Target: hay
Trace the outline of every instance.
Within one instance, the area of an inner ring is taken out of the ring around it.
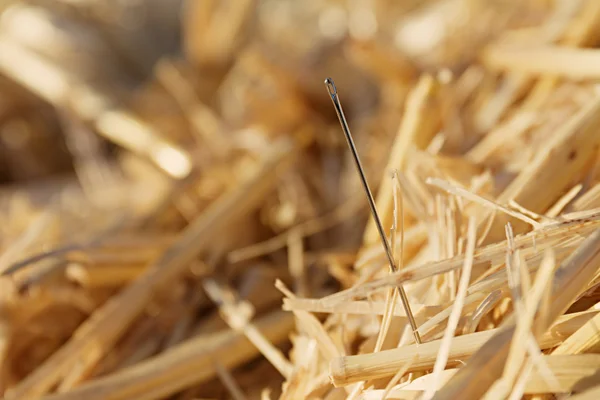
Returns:
[[[0,387],[5,399],[330,399],[597,399],[600,393],[600,132],[599,51],[600,3],[594,0],[567,1],[467,0],[389,1],[277,0],[144,2],[56,1],[8,2],[0,7]],[[392,269],[322,80],[328,75],[334,78],[384,229],[389,235]],[[405,289],[422,342],[416,344],[398,287]]]

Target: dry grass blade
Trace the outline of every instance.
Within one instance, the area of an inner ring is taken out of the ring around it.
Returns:
[[[510,394],[524,362],[527,344],[530,338],[533,321],[544,292],[551,279],[555,265],[553,253],[547,252],[536,277],[535,283],[531,290],[522,301],[519,299],[514,299],[515,303],[515,314],[517,319],[517,323],[513,341],[512,341],[505,366],[503,376],[490,390],[486,395],[490,398],[498,398],[505,397]]]
[[[161,137],[149,126],[141,121],[129,112],[124,110],[111,109],[109,100],[70,76],[34,53],[2,36],[0,40],[0,70],[47,101],[59,108],[73,109],[84,120],[93,120],[98,131],[110,140],[135,152],[148,157],[166,172],[177,178],[185,178],[191,171],[192,165],[188,154],[181,149]],[[125,136],[120,132],[129,132]]]
[[[598,68],[600,64],[600,51],[589,49],[576,49],[565,47],[511,47],[504,45],[497,45],[489,48],[484,54],[484,61],[488,67],[500,70],[533,75],[554,76],[578,80],[600,79]]]
[[[393,375],[405,363],[413,357],[419,356],[408,371],[420,371],[432,368],[437,357],[441,344],[441,340],[436,340],[419,345],[415,344],[377,353],[342,357],[334,359],[330,366],[330,374],[334,385],[341,386],[364,380],[373,379]],[[502,334],[506,331],[499,328],[492,330],[484,331],[455,337],[447,359],[453,361],[449,365],[456,365],[472,356],[485,344],[496,335]],[[595,312],[582,314],[578,316],[572,314],[557,322],[539,341],[541,349],[552,348],[562,341],[562,337],[568,337],[596,314]]]
[[[501,203],[513,200],[526,208],[535,212],[542,212],[556,202],[563,192],[569,188],[574,178],[582,176],[600,146],[600,137],[594,134],[595,127],[600,121],[600,97],[596,97],[560,127],[555,135],[536,154],[534,158],[509,185],[497,199]],[[497,238],[493,230],[488,239],[492,240]],[[524,230],[516,225],[514,230],[518,233]]]
[[[464,399],[479,398],[499,376],[509,350],[509,342],[514,330],[514,325],[502,329],[492,338],[471,358],[470,363],[442,388],[434,398],[440,400],[453,398],[459,392]],[[595,273],[600,251],[600,230],[597,230],[583,242],[571,257],[560,266],[553,281],[553,291],[551,305],[547,321],[552,321],[560,315],[576,300],[577,296],[587,289],[587,285]],[[473,377],[479,377],[476,384],[472,381]]]
[[[228,257],[231,262],[239,262],[273,252],[281,248],[285,247],[292,236],[297,235],[301,237],[309,236],[327,229],[339,223],[364,207],[364,204],[361,197],[361,202],[354,199],[348,201],[337,209],[326,215],[303,223],[279,235],[273,237],[264,242],[251,245],[247,247],[235,250],[230,253]]]
[[[396,169],[403,170],[406,158],[413,147],[424,149],[436,133],[437,125],[437,119],[432,100],[435,93],[436,83],[432,76],[424,75],[415,86],[407,100],[406,108],[403,120],[398,130],[385,171],[392,171]],[[377,193],[376,204],[380,214],[381,221],[384,226],[389,226],[392,220],[393,202],[393,181],[385,178]],[[378,234],[372,221],[368,223],[365,233],[364,241],[367,245],[378,241]]]
[[[392,274],[388,277],[381,278],[337,293],[323,298],[322,303],[332,305],[360,296],[365,296],[372,292],[405,282],[419,280],[458,269],[464,261],[464,255],[459,255],[452,258],[440,261],[429,262],[425,264],[406,268],[402,271]],[[550,224],[539,230],[526,234],[515,236],[515,243],[516,249],[534,250],[534,244],[536,252],[553,245],[557,247],[562,239],[563,241],[560,245],[574,245],[575,243],[563,242],[566,235],[577,238],[588,233],[599,225],[600,214],[594,213],[592,217],[588,216],[579,220],[575,219],[568,222]],[[500,242],[476,249],[474,257],[474,264],[489,262],[493,264],[503,259],[505,246],[504,242]]]
[[[317,318],[305,311],[293,311],[294,314],[303,330],[308,332],[310,336],[316,338],[319,349],[322,353],[326,360],[330,360],[338,356],[343,353],[333,341]],[[281,291],[290,298],[294,298],[295,297],[285,286],[281,281],[276,281],[275,286]]]
[[[121,334],[125,328],[142,310],[157,287],[178,276],[188,268],[188,263],[210,244],[206,239],[214,231],[245,211],[240,200],[244,198],[244,208],[253,207],[252,201],[260,201],[273,183],[274,167],[279,165],[291,155],[292,146],[288,143],[274,150],[261,169],[245,185],[239,187],[218,201],[187,228],[176,242],[164,254],[160,259],[147,270],[143,276],[128,287],[103,307],[96,311],[93,317],[79,328],[77,334],[30,376],[7,394],[7,398],[18,398],[38,396],[47,392],[65,374],[72,363],[80,358],[82,353],[93,351],[92,357],[87,357],[79,365],[81,378],[99,360]],[[250,188],[254,198],[247,197]]]
[[[246,398],[234,379],[229,372],[220,363],[216,362],[215,367],[216,372],[220,379],[228,390],[233,399],[234,400],[245,400]]]
[[[584,353],[596,353],[600,345],[600,317],[596,316],[585,324],[576,332],[568,338],[555,349],[551,352],[554,355],[583,354]]]
[[[440,347],[433,370],[434,379],[434,383],[424,394],[424,399],[430,399],[439,387],[439,379],[442,372],[445,369],[449,353],[452,346],[452,342],[458,324],[471,276],[471,272],[473,264],[473,257],[476,241],[476,224],[475,219],[471,218],[468,224],[466,255],[459,284],[457,295],[441,342]]]
[[[179,345],[161,355],[115,373],[82,385],[66,393],[44,396],[43,400],[70,400],[86,398],[92,400],[109,399],[113,400],[134,398],[147,400],[163,398],[193,384],[206,381],[217,374],[213,360],[219,360],[223,367],[232,368],[254,358],[259,351],[241,334],[229,330],[221,333],[193,339]],[[285,340],[293,326],[293,319],[288,313],[276,312],[257,320],[257,326],[271,342],[280,342]]]
[[[400,232],[400,256],[396,257],[395,246],[392,245],[392,257],[395,263],[395,269],[403,269],[404,245],[404,212],[403,205],[401,200],[402,196],[398,196],[398,185],[394,184],[397,182],[397,171],[395,171],[392,177],[393,185],[393,220],[390,234],[389,243],[396,244],[396,238],[398,215],[398,208],[400,208],[401,219]],[[392,288],[387,290],[386,295],[386,302],[380,329],[375,346],[374,353],[381,350],[389,330],[393,314],[396,307],[399,294],[397,288]],[[400,197],[400,202],[398,201]]]
[[[323,303],[318,299],[294,298],[285,298],[283,301],[283,309],[289,311],[306,311],[314,313],[332,313],[347,314],[370,315],[383,315],[386,309],[386,302],[376,301],[354,301],[346,302],[329,306]],[[433,316],[441,311],[441,306],[425,306],[418,304],[413,304],[412,308],[415,314],[421,314],[427,317]],[[399,317],[406,317],[405,311],[400,307],[394,307],[392,316]]]
[[[551,392],[558,393],[568,393],[574,390],[580,381],[593,378],[597,372],[599,359],[598,355],[591,355],[573,356],[546,356],[545,361],[553,374],[558,380],[559,387],[550,387],[541,375],[534,369],[526,382],[524,389],[524,395],[546,394]],[[406,396],[414,395],[416,397],[426,390],[433,382],[434,378],[432,374],[428,374],[409,383],[401,384],[391,389],[388,395],[388,399],[402,399]],[[442,379],[445,383],[457,373],[458,369],[448,369],[444,371]],[[375,398],[379,399],[383,390],[375,390],[365,393],[363,398],[368,399]]]
[[[570,397],[570,399],[575,400],[592,400],[597,399],[600,394],[600,386],[595,387],[595,388],[587,390],[584,392],[580,394],[576,395]]]
[[[528,216],[510,209],[494,202],[472,193],[462,188],[453,185],[440,179],[434,178],[429,178],[426,182],[430,185],[438,187],[450,193],[481,204],[494,209],[498,210],[523,221],[531,225],[534,229],[539,227],[539,223]]]
[[[206,292],[213,301],[219,305],[220,312],[227,323],[232,329],[243,333],[248,339],[283,376],[287,378],[291,376],[293,367],[285,357],[264,337],[250,320],[252,316],[253,312],[251,304],[247,302],[241,301],[236,303],[228,298],[233,296],[231,293],[231,289],[225,288],[218,284],[214,280],[208,279],[202,282]]]

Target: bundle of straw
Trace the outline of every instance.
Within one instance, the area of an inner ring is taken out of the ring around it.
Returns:
[[[100,1],[37,1],[0,4],[0,388],[6,400],[243,399],[599,399],[600,393],[600,92],[595,82],[600,76],[600,2],[593,0],[438,0],[398,2],[379,0]],[[391,266],[323,81],[329,75],[335,80],[391,251]],[[403,308],[399,288],[405,291],[411,310]],[[412,316],[419,332],[411,332]]]

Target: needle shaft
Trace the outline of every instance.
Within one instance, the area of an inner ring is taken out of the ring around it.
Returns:
[[[376,208],[374,199],[367,180],[355,145],[346,119],[340,102],[334,82],[331,78],[326,78],[324,82],[330,96],[352,155],[363,187],[366,194],[371,213],[375,221],[379,235],[384,247],[391,271],[396,273],[397,269],[392,253],[390,245],[388,241]],[[403,287],[399,284],[398,289],[401,300],[413,332],[416,343],[422,343],[415,320],[411,310],[407,295]]]

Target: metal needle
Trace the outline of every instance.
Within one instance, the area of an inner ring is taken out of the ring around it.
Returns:
[[[346,119],[339,100],[334,82],[331,78],[326,78],[324,82],[332,101],[343,131],[345,135],[347,143],[350,149],[364,189],[366,193],[370,209],[375,222],[388,259],[391,272],[396,272],[397,270],[389,243],[387,239],[373,199],[372,193],[370,189],[356,148]],[[414,319],[406,293],[400,284],[398,288],[401,300],[413,332],[416,343],[421,343],[421,339],[417,329],[418,328]]]

